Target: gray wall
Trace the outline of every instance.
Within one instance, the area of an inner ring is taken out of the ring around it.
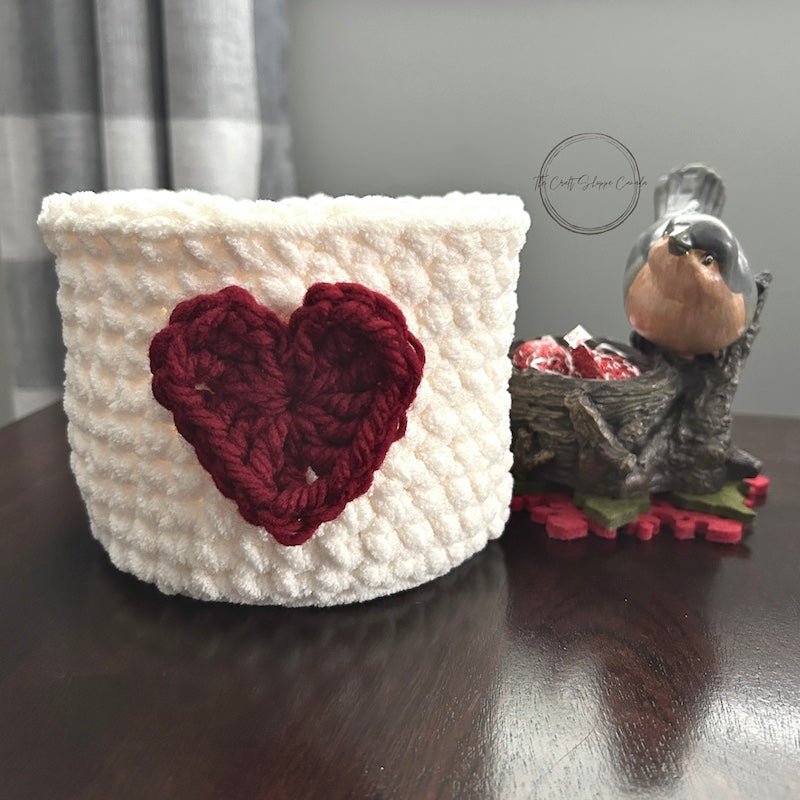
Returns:
[[[800,314],[800,265],[795,254],[800,173],[798,150],[800,53],[795,39],[800,26],[800,4],[789,2],[673,2],[516,0],[291,0],[290,104],[299,193],[410,194],[442,193],[454,189],[511,192],[522,196],[534,222],[523,253],[517,328],[520,336],[563,332],[579,322],[595,333],[625,338],[630,330],[622,308],[620,283],[624,261],[635,236],[651,221],[653,181],[668,168],[697,160],[713,166],[724,176],[729,193],[724,217],[739,236],[756,271],[769,268],[776,275],[761,334],[746,370],[735,407],[740,412],[800,415]],[[635,213],[617,229],[603,235],[583,236],[563,230],[545,214],[533,180],[550,148],[565,137],[587,130],[607,132],[631,149],[647,182]]]

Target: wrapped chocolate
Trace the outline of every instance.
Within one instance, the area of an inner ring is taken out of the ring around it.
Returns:
[[[543,372],[581,378],[599,380],[623,380],[641,375],[639,367],[626,357],[618,349],[592,339],[591,335],[581,326],[577,326],[559,341],[549,335],[524,342],[517,347],[512,356],[513,365],[519,369],[533,369]]]

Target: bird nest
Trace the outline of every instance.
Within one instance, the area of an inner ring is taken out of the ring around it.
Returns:
[[[564,484],[578,490],[613,497],[627,497],[673,491],[704,493],[718,491],[726,481],[757,475],[761,468],[759,460],[731,444],[731,407],[742,369],[760,327],[760,319],[771,279],[769,272],[757,275],[758,299],[753,321],[742,337],[717,355],[685,359],[639,342],[643,370],[640,376],[619,381],[590,380],[513,367],[510,385],[515,479],[520,482],[543,479]]]

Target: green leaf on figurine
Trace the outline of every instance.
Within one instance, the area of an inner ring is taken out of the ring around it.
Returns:
[[[740,482],[729,482],[716,492],[704,494],[694,494],[683,492],[674,492],[667,495],[667,499],[675,506],[686,509],[715,515],[721,517],[750,522],[757,518],[754,510],[746,505],[744,496],[742,495]]]
[[[518,496],[541,494],[553,490],[554,485],[543,479],[536,478],[530,479],[519,479],[515,478],[513,491],[513,495]]]
[[[582,509],[586,515],[607,529],[616,529],[635,521],[641,513],[646,513],[650,508],[650,497],[644,496],[617,499],[579,492],[575,492],[573,498],[575,505]]]

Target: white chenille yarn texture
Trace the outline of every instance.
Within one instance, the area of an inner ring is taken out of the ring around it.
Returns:
[[[323,606],[361,601],[413,587],[448,572],[503,533],[512,491],[508,386],[520,252],[530,220],[516,196],[453,193],[443,197],[316,197],[269,201],[242,201],[190,191],[133,190],[45,197],[38,222],[48,246],[57,257],[58,297],[67,349],[65,395],[72,468],[87,508],[92,531],[117,567],[157,585],[162,592],[237,603]],[[261,303],[287,319],[311,285],[319,281],[360,283],[393,299],[426,349],[426,363],[418,394],[408,413],[407,434],[392,445],[368,492],[349,503],[339,517],[322,525],[311,539],[300,546],[284,546],[240,516],[234,503],[219,493],[190,446],[175,429],[171,413],[153,399],[147,348],[178,302],[234,284],[245,288]]]

